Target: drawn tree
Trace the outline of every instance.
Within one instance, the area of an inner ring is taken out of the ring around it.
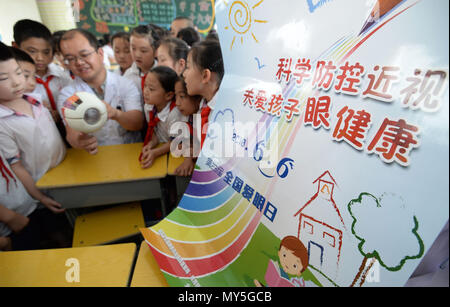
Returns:
[[[364,258],[354,279],[350,287],[355,286],[360,278],[359,286],[362,286],[365,281],[366,276],[377,259],[381,266],[388,270],[393,272],[401,270],[407,260],[416,259],[420,258],[424,253],[424,244],[417,231],[419,227],[419,223],[416,217],[407,211],[401,199],[393,194],[384,194],[378,199],[374,196],[365,192],[360,194],[358,198],[350,201],[348,205],[348,209],[353,219],[351,230],[354,236],[359,240],[358,249]]]

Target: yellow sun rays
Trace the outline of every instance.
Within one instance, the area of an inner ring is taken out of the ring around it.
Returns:
[[[229,26],[225,26],[225,30],[232,29],[237,34],[233,36],[233,38],[230,46],[230,50],[232,50],[237,37],[239,37],[242,45],[244,42],[244,36],[248,33],[250,33],[255,42],[259,43],[258,39],[257,39],[255,34],[251,30],[251,28],[254,23],[266,23],[269,21],[258,19],[253,19],[253,10],[263,3],[265,0],[261,0],[255,4],[250,8],[246,1],[239,0],[235,0],[229,5],[228,1],[224,1],[225,5],[229,8],[228,18],[229,22]]]

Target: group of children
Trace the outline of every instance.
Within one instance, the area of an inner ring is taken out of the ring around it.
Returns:
[[[173,149],[181,147],[178,126],[189,133],[180,139],[188,140],[188,148],[184,161],[176,171],[177,176],[190,176],[193,171],[197,152],[192,151],[193,143],[203,143],[211,110],[214,109],[215,97],[224,74],[224,69],[219,40],[209,39],[197,42],[192,47],[172,33],[165,37],[160,37],[154,25],[144,25],[136,27],[129,33],[117,33],[110,39],[119,70],[112,72],[106,69],[103,61],[105,54],[94,35],[82,29],[76,29],[52,34],[44,24],[26,19],[17,22],[14,27],[14,41],[11,48],[0,42],[0,245],[0,250],[15,250],[40,248],[36,241],[43,236],[56,234],[57,247],[64,247],[65,242],[54,228],[61,225],[65,219],[63,215],[50,213],[64,212],[63,205],[50,198],[37,188],[35,183],[50,169],[58,165],[64,159],[67,146],[82,149],[92,154],[97,152],[98,146],[105,145],[143,142],[142,152],[136,159],[143,169],[150,167],[155,159]],[[67,100],[80,90],[96,94],[107,107],[108,120],[102,129],[92,134],[86,134],[72,129],[64,122],[62,110]],[[201,117],[200,137],[196,137],[193,125],[195,115]],[[184,19],[175,19],[173,25],[179,24]]]

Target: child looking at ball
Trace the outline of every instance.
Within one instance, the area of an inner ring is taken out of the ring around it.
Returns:
[[[13,55],[23,72],[25,79],[26,84],[24,89],[25,93],[32,93],[36,87],[36,81],[35,77],[36,71],[34,60],[23,50],[17,48],[11,47],[10,49]],[[43,99],[39,94],[35,94],[34,97],[40,101]],[[46,107],[49,108],[50,106]]]
[[[48,197],[38,189],[35,184],[47,171],[60,163],[64,158],[66,151],[64,143],[48,110],[37,100],[29,96],[24,95],[25,89],[25,78],[22,70],[8,47],[0,42],[0,149],[12,170],[22,183],[30,195],[55,213],[64,211],[59,203]]]
[[[130,40],[131,54],[134,62],[130,68],[125,72],[123,76],[133,81],[143,94],[144,84],[147,73],[155,66],[156,66],[155,53],[157,42],[159,38],[156,33],[148,26],[142,25],[133,29],[131,33]]]
[[[131,66],[133,63],[133,59],[131,54],[130,41],[130,34],[125,32],[119,32],[114,34],[111,40],[115,58],[119,65],[119,69],[115,72],[122,76]]]
[[[53,63],[54,50],[52,44],[52,36],[50,31],[43,23],[28,19],[23,19],[16,22],[13,28],[14,41],[13,46],[27,52],[33,59],[35,64],[36,72],[35,76],[37,84],[34,93],[38,93],[42,97],[42,101],[46,107],[50,109],[57,123],[61,123],[61,119],[58,115],[57,104],[58,97],[61,89],[72,81],[69,75],[60,67]]]
[[[148,111],[148,126],[143,148],[139,158],[142,168],[147,168],[151,166],[156,158],[169,152],[171,139],[170,130],[173,124],[182,121],[186,121],[186,117],[184,117],[176,107],[174,88],[176,81],[178,77],[175,71],[168,67],[164,66],[158,66],[150,70],[146,78],[144,88],[144,101],[146,105],[151,105],[152,109]],[[156,146],[160,143],[164,144],[161,146]]]

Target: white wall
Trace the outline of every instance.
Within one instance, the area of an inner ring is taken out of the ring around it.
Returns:
[[[13,40],[13,27],[16,21],[26,18],[42,22],[40,14],[35,0],[0,0],[0,29],[1,41],[9,46]]]

